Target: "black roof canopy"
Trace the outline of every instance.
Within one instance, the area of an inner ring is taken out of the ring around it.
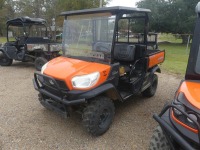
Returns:
[[[36,25],[42,25],[46,24],[46,20],[45,20],[41,18],[37,18],[23,17],[18,17],[20,18],[16,18],[14,19],[8,20],[6,24],[8,25],[17,26],[23,26],[26,25],[24,26],[33,24]]]
[[[71,11],[63,12],[59,15],[64,16],[79,15],[85,14],[100,13],[107,13],[105,12],[109,13],[109,12],[113,14],[116,14],[121,12],[128,13],[139,12],[143,12],[147,13],[152,11],[148,9],[139,8],[127,7],[118,6],[114,6],[116,7],[111,7],[95,8],[89,9],[79,10]]]

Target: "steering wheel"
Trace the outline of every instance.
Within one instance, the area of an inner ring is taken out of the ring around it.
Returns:
[[[96,44],[95,42],[94,49],[95,51],[100,52],[109,53],[111,49],[111,45],[109,43],[101,42],[97,42]]]
[[[15,36],[16,41],[18,41],[20,39],[19,36]]]

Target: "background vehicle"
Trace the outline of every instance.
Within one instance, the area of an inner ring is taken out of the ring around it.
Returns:
[[[157,49],[155,50],[148,50],[147,47],[148,43],[147,39],[148,29],[148,13],[151,11],[147,9],[120,7],[110,7],[106,8],[99,8],[83,10],[64,12],[60,15],[65,16],[62,38],[63,36],[63,56],[53,59],[42,67],[41,73],[37,72],[35,74],[34,83],[35,89],[39,91],[39,100],[43,106],[56,111],[66,116],[70,115],[71,110],[77,110],[82,113],[83,121],[83,125],[90,134],[98,136],[106,132],[112,123],[115,112],[115,109],[113,101],[118,100],[123,102],[133,95],[140,93],[146,97],[150,97],[154,95],[156,91],[158,82],[158,78],[155,72],[160,72],[158,65],[164,61],[165,52]],[[131,37],[118,38],[117,34],[120,27],[121,21],[127,22],[127,28],[132,27],[134,30],[134,25],[138,27],[140,24],[140,28],[133,31],[143,33],[140,41]]]
[[[200,51],[199,47],[200,41],[200,1],[197,5],[196,9],[198,16],[195,29],[191,48],[187,67],[186,71],[185,78],[181,83],[175,95],[175,97],[171,104],[167,104],[163,109],[159,115],[154,114],[154,118],[159,124],[159,125],[154,132],[150,144],[150,150],[164,150],[168,149],[177,150],[187,150],[200,149],[200,100],[199,102],[200,96],[200,55]]]
[[[3,66],[10,66],[14,60],[26,62],[31,61],[35,63],[35,69],[40,70],[43,65],[49,60],[58,56],[59,56],[59,52],[61,49],[61,44],[51,41],[47,36],[47,29],[46,22],[44,19],[38,18],[20,17],[22,18],[18,18],[7,21],[7,43],[4,44],[0,49],[0,65]]]

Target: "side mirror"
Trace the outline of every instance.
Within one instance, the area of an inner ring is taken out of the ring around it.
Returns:
[[[198,15],[199,18],[200,16],[200,3],[199,1],[195,9],[195,10]]]

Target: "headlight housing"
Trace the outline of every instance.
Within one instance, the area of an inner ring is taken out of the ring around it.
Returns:
[[[174,107],[174,111],[175,115],[179,116],[183,115],[180,111],[175,108]],[[180,104],[179,104],[175,106],[179,107],[178,108],[185,112],[186,111],[184,106]]]
[[[48,62],[42,66],[41,70],[41,74],[43,74],[45,69],[47,68]]]
[[[172,108],[173,114],[172,112],[172,117],[175,121],[183,126],[183,123],[185,127],[190,130],[196,133],[198,132],[197,129],[197,127],[195,123],[196,122],[198,121],[198,118],[194,111],[190,109],[191,108],[185,106],[181,101],[184,99],[185,99],[185,102],[187,100],[184,94],[185,93],[180,92],[177,96],[173,103],[174,107],[175,106],[177,107]],[[187,115],[183,114],[182,112],[186,113]],[[188,114],[189,117],[187,117]],[[179,111],[180,110],[182,111]]]
[[[98,82],[100,75],[100,73],[99,72],[95,72],[87,75],[79,76],[77,76],[73,77],[71,83],[72,81],[72,86],[75,88],[80,88],[85,89],[83,88],[88,88],[94,85]]]

